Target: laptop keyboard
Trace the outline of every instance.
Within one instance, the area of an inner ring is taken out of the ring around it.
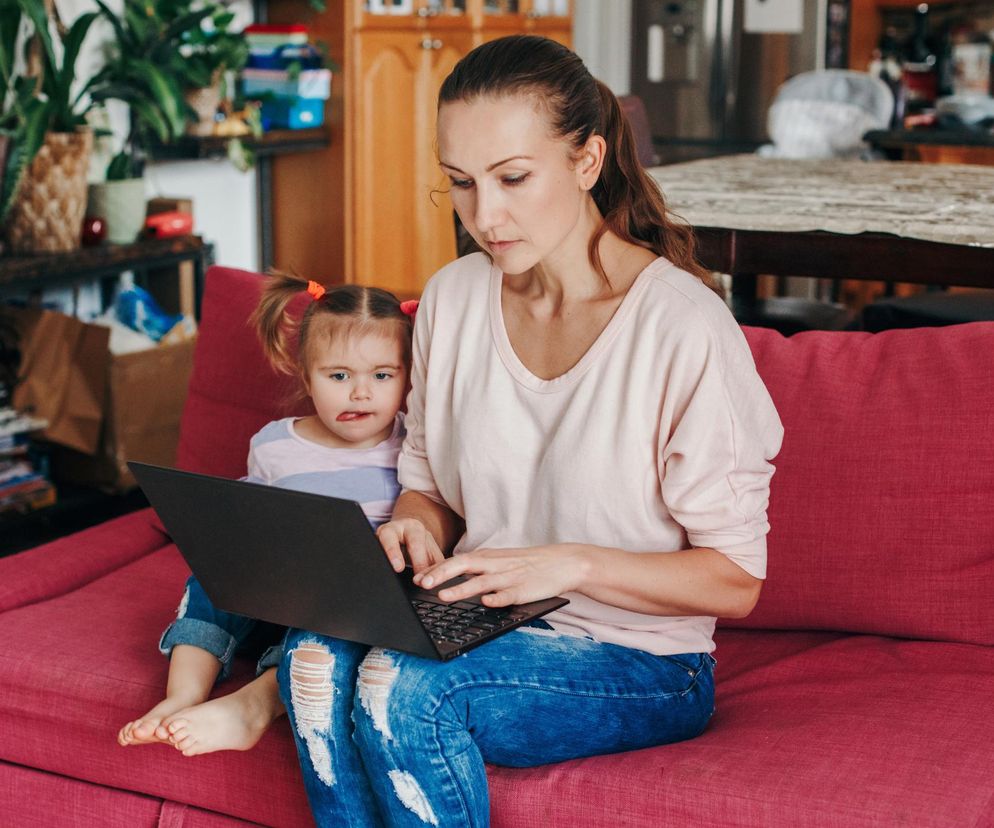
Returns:
[[[413,599],[412,603],[422,623],[434,641],[465,645],[485,636],[494,631],[514,624],[528,617],[526,613],[512,607],[506,608],[490,608],[468,602],[458,602],[447,604],[420,599]]]

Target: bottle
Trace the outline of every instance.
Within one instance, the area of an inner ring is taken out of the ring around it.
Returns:
[[[927,3],[921,3],[916,8],[913,34],[906,46],[902,68],[902,83],[905,95],[905,116],[920,114],[932,106],[937,96],[937,59],[929,38],[929,7]]]
[[[899,129],[903,126],[904,106],[904,88],[902,82],[901,50],[897,36],[893,27],[888,27],[882,34],[869,69],[870,74],[879,77],[888,87],[893,95],[894,107],[889,125],[889,129]]]

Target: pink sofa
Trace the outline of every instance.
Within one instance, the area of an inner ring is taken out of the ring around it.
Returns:
[[[746,331],[758,364],[787,428],[772,491],[769,581],[752,617],[719,629],[717,712],[704,735],[687,743],[524,770],[493,767],[490,773],[494,826],[994,826],[994,323],[876,334],[814,332],[787,338],[766,330]],[[169,747],[118,748],[114,738],[119,725],[160,698],[167,668],[155,641],[174,611],[187,570],[148,509],[0,562],[0,824],[16,826],[303,826],[311,823],[287,724],[278,722],[254,750],[186,759]],[[179,465],[229,477],[243,473],[248,436],[277,414],[280,384],[265,367],[245,320],[256,299],[258,277],[215,267],[207,276],[202,327],[184,420]],[[240,682],[251,672],[247,659],[237,667]]]

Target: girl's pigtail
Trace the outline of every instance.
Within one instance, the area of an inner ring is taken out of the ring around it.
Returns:
[[[295,297],[308,289],[308,281],[293,274],[272,270],[266,278],[266,283],[258,305],[250,318],[250,323],[255,328],[267,359],[277,371],[290,375],[299,374],[299,366],[291,350],[291,343],[298,330],[298,324],[286,310]]]

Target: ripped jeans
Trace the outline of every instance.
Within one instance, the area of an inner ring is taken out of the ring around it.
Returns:
[[[224,680],[230,673],[232,659],[237,652],[261,652],[255,674],[260,675],[268,669],[278,665],[282,651],[281,642],[286,628],[219,609],[211,602],[197,579],[191,575],[187,580],[183,596],[177,611],[177,618],[166,629],[160,638],[159,650],[168,657],[176,645],[184,644],[198,647],[214,655],[222,663],[218,681]]]
[[[713,660],[707,653],[664,656],[555,632],[543,621],[534,622],[445,663],[290,629],[278,673],[281,697],[290,717],[311,808],[318,826],[488,826],[490,815],[485,762],[511,767],[526,767],[680,741],[700,735],[714,710]]]

